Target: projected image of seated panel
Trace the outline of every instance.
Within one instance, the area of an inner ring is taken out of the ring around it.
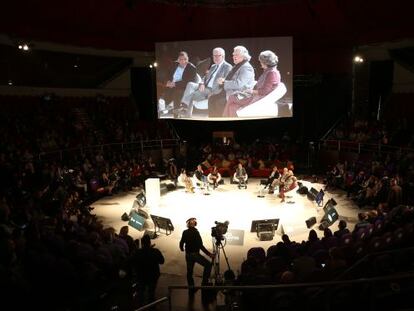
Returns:
[[[156,101],[158,118],[163,119],[211,120],[237,120],[290,117],[293,115],[292,70],[292,37],[266,37],[264,38],[249,38],[171,42],[162,42],[156,43],[156,85],[157,93]]]

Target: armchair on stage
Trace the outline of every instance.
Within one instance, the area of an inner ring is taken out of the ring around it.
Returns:
[[[287,90],[285,84],[281,82],[273,91],[259,100],[245,107],[240,109],[236,112],[238,117],[277,117],[279,114],[279,106],[277,102],[279,100],[286,94]]]
[[[240,109],[236,112],[238,117],[275,117],[279,116],[279,104],[276,102],[279,100],[286,94],[287,90],[285,84],[281,82],[278,85],[275,90],[259,100],[245,107]],[[198,101],[193,101],[193,106],[199,110],[204,111],[208,111],[208,99]]]

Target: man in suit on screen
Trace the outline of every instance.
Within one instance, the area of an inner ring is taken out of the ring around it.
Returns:
[[[218,82],[220,78],[225,78],[232,68],[232,65],[225,61],[225,53],[224,49],[218,47],[213,50],[213,64],[210,68],[207,73],[199,83],[192,82],[188,83],[181,101],[183,109],[187,112],[184,114],[188,117],[191,117],[193,108],[193,101],[200,101],[208,98],[212,95],[220,93],[222,89]]]
[[[234,65],[226,77],[218,78],[217,83],[222,86],[222,91],[216,95],[209,96],[209,117],[222,117],[226,102],[229,96],[241,91],[244,91],[251,88],[255,85],[255,73],[253,68],[249,61],[251,58],[247,49],[243,46],[235,46],[233,53],[233,59]]]

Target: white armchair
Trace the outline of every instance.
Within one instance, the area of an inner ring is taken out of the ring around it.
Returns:
[[[262,98],[254,103],[240,109],[236,112],[238,117],[278,117],[278,108],[277,101],[285,95],[287,91],[285,84],[281,82],[274,90],[267,95]]]

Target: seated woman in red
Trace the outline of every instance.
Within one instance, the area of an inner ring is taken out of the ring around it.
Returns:
[[[280,201],[283,202],[285,201],[285,193],[290,191],[294,189],[297,185],[297,178],[294,176],[292,171],[290,169],[288,172],[288,175],[284,182],[283,186],[280,189],[279,196],[282,200]]]
[[[271,92],[277,87],[281,80],[280,72],[276,69],[278,61],[278,57],[271,51],[267,50],[260,53],[259,57],[259,61],[264,71],[262,73],[253,89],[237,92],[229,96],[223,113],[223,117],[237,117],[236,111],[257,101]]]

